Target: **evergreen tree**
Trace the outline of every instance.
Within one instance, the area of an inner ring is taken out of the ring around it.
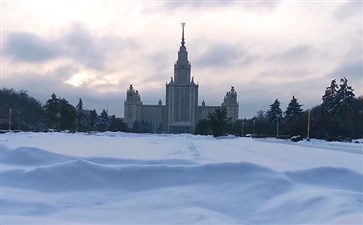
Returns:
[[[51,99],[47,100],[47,101],[44,107],[45,115],[47,119],[48,123],[48,127],[53,129],[60,130],[75,130],[76,120],[77,116],[75,108],[65,99],[63,98],[57,98],[56,94],[54,92],[51,97]]]
[[[151,122],[147,121],[139,121],[135,120],[133,124],[133,126],[131,130],[134,133],[151,133],[153,132],[153,128]]]
[[[77,114],[74,106],[69,103],[66,99],[62,98],[61,100],[60,98],[60,126],[61,130],[66,130],[75,131],[76,126]]]
[[[229,126],[230,122],[230,118],[227,119],[227,109],[224,107],[220,107],[216,109],[215,112],[209,115],[209,119],[212,133],[214,137],[223,136],[227,134],[227,127]]]
[[[141,132],[144,133],[152,133],[153,131],[152,123],[148,121],[141,121]]]
[[[133,125],[131,129],[132,132],[135,133],[141,133],[141,125],[140,121],[135,120],[133,123]]]
[[[297,118],[301,116],[303,111],[301,108],[302,105],[298,103],[297,99],[293,96],[285,112],[285,117],[284,117],[286,121],[289,121],[293,119]]]
[[[325,114],[329,114],[334,115],[336,114],[337,100],[336,96],[337,96],[338,85],[336,83],[336,79],[332,80],[330,86],[326,88],[325,93],[322,97],[323,102],[322,105],[322,113]]]
[[[2,88],[4,89],[0,89],[0,129],[8,129],[9,127],[8,121],[10,110],[11,108],[11,129],[17,129],[25,131],[37,131],[45,129],[46,124],[45,124],[43,111],[42,106],[40,102],[34,98],[29,96],[26,91],[22,90],[20,91],[16,91],[13,89]]]
[[[354,89],[350,86],[348,86],[348,80],[344,77],[340,79],[341,84],[338,86],[335,79],[331,81],[331,86],[326,88],[325,93],[322,97],[323,102],[322,105],[322,113],[334,116],[338,116],[342,118],[345,117],[348,111],[351,110],[351,105],[355,95],[353,94]]]
[[[210,123],[207,119],[202,119],[201,121],[200,119],[196,125],[194,133],[196,134],[203,135],[207,135],[211,134],[211,130]]]
[[[46,101],[45,105],[44,106],[44,110],[47,122],[47,127],[52,129],[59,130],[60,130],[60,116],[61,118],[60,109],[60,102],[55,93],[53,93],[50,99]]]
[[[89,126],[88,130],[93,130],[93,131],[97,129],[97,123],[98,115],[96,110],[95,109],[90,111],[89,112],[88,118],[89,124]]]
[[[105,109],[103,109],[103,110],[99,116],[98,116],[96,124],[97,131],[101,131],[102,132],[107,131],[110,125],[110,123],[108,115]]]
[[[79,131],[83,132],[88,130],[89,129],[89,125],[86,117],[85,110],[83,108],[83,102],[81,98],[79,98],[79,101],[76,107],[77,119],[77,131]]]
[[[110,123],[109,130],[111,131],[115,131],[113,132],[118,131],[127,132],[128,130],[127,124],[120,118],[116,118],[114,114],[113,116],[110,117]]]
[[[348,86],[348,80],[344,77],[340,80],[341,82],[340,86],[339,84],[339,89],[337,92],[336,96],[337,100],[336,99],[337,104],[336,109],[336,115],[340,116],[342,118],[346,116],[346,113],[352,109],[352,103],[354,99],[355,96],[353,92],[355,90],[350,86]]]
[[[267,111],[267,118],[269,119],[270,123],[276,124],[277,120],[281,119],[282,117],[282,110],[280,108],[280,101],[277,99],[276,99],[273,104],[270,105],[270,109],[271,110]]]

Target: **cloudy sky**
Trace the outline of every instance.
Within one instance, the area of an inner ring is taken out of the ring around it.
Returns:
[[[99,112],[104,108],[109,108],[109,113],[123,117],[123,104],[127,88],[131,83],[139,91],[144,104],[156,104],[160,98],[165,103],[165,84],[173,74],[173,67],[181,41],[181,22],[186,22],[185,32],[186,44],[192,66],[192,75],[199,84],[199,105],[204,98],[208,105],[220,105],[226,92],[233,86],[237,89],[240,106],[240,117],[253,117],[258,110],[267,110],[277,97],[281,102],[283,112],[294,94],[305,110],[321,103],[321,97],[332,79],[339,79],[344,76],[353,87],[357,96],[363,95],[363,32],[362,17],[363,5],[361,1],[352,2],[340,1],[313,2],[301,1],[290,2],[280,1],[249,2],[243,1],[228,2],[220,1],[110,1],[74,0],[70,1],[54,0],[24,0],[22,1],[2,1],[2,10],[1,52],[2,60],[1,87],[27,90],[29,94],[44,103],[54,93],[76,105],[80,97],[87,109],[95,109]]]

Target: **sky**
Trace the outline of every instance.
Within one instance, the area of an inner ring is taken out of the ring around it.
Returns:
[[[1,4],[1,87],[27,90],[29,95],[35,97],[43,103],[54,93],[59,97],[66,99],[75,106],[81,97],[86,109],[96,109],[98,113],[107,108],[110,113],[122,118],[127,89],[131,83],[139,91],[143,104],[156,104],[160,98],[165,104],[165,85],[173,75],[173,68],[181,42],[181,22],[185,22],[185,40],[195,82],[199,82],[199,106],[204,99],[207,105],[220,105],[227,91],[234,85],[238,95],[240,118],[251,118],[260,110],[267,111],[275,99],[279,99],[283,112],[294,95],[305,110],[322,103],[321,97],[331,80],[346,77],[356,96],[363,96],[363,1],[226,1],[147,1],[37,0],[9,1],[3,0]]]

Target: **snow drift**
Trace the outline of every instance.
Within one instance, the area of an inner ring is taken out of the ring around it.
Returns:
[[[115,166],[103,165],[80,159],[81,160],[69,161],[48,166],[43,166],[28,170],[15,170],[2,172],[3,182],[4,186],[9,186],[41,190],[44,191],[61,191],[80,190],[96,188],[114,188],[135,191],[172,186],[203,184],[218,184],[228,182],[237,182],[250,184],[256,182],[259,184],[285,186],[289,187],[290,183],[286,177],[279,173],[264,167],[249,163],[231,163],[209,164],[193,166],[153,165],[139,165]]]
[[[1,176],[3,193],[1,200],[4,224],[173,224],[177,223],[188,224],[299,224],[303,223],[334,224],[359,224],[363,222],[363,186],[362,157],[358,146],[348,144],[346,152],[343,146],[336,152],[338,144],[329,151],[330,144],[319,143],[313,146],[314,141],[307,144],[277,143],[266,140],[259,142],[249,139],[215,139],[208,137],[181,135],[142,135],[112,134],[96,134],[98,144],[95,148],[87,147],[93,154],[76,155],[68,154],[71,152],[80,153],[79,146],[90,135],[40,134],[20,134],[4,136],[6,140],[0,146],[2,165]],[[47,147],[46,142],[52,143],[58,137],[66,150],[67,155]],[[139,146],[131,152],[129,150],[133,144]],[[103,154],[114,151],[115,157],[108,155]],[[25,140],[32,144],[22,147]],[[98,149],[103,142],[107,148]]]

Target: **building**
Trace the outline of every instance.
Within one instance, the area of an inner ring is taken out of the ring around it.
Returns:
[[[237,93],[233,86],[226,95],[221,106],[207,106],[203,99],[201,106],[198,106],[198,91],[199,85],[194,82],[194,77],[191,76],[191,65],[188,59],[188,53],[185,46],[184,31],[185,23],[182,23],[182,34],[181,45],[178,52],[178,58],[174,65],[174,77],[171,77],[170,82],[166,84],[166,102],[164,106],[161,100],[155,105],[143,105],[139,92],[131,85],[127,91],[126,95],[126,99],[124,103],[124,120],[130,128],[133,126],[134,121],[146,121],[152,123],[153,132],[182,133],[194,133],[195,127],[199,120],[208,118],[209,114],[214,112],[219,107],[225,107],[227,110],[227,117],[232,119],[232,123],[238,119],[239,105],[237,101]]]

